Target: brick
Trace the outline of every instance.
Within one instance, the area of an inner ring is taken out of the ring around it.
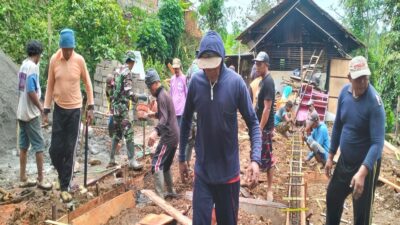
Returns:
[[[102,103],[102,100],[100,99],[96,99],[98,98],[94,99],[94,101],[95,105],[99,105],[99,107]]]
[[[102,93],[103,91],[103,90],[102,86],[95,85],[97,86],[94,87],[94,91],[98,93]]]

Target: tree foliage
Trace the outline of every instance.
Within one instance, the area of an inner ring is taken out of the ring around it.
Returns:
[[[177,0],[163,0],[160,8],[158,12],[158,16],[161,22],[162,33],[166,40],[168,44],[168,50],[169,54],[167,55],[169,58],[176,57],[179,46],[180,37],[184,30],[184,18],[183,11],[180,4]]]
[[[32,1],[28,0],[0,0],[0,48],[19,63],[26,57],[25,48],[26,42],[32,39],[38,39],[44,46],[44,50],[41,65],[42,81],[46,82],[47,67],[49,59],[58,48],[59,34],[60,30],[67,27],[75,30],[76,42],[76,51],[85,57],[91,77],[94,73],[96,64],[103,59],[122,59],[125,52],[129,49],[142,51],[144,60],[151,60],[146,65],[161,63],[164,64],[169,56],[178,54],[181,58],[190,58],[193,54],[185,56],[189,51],[179,49],[182,34],[184,30],[183,7],[189,8],[191,4],[183,0],[164,0],[159,14],[148,12],[136,7],[128,8],[124,12],[115,0],[61,0],[57,1],[45,0]],[[167,50],[170,45],[172,50]],[[44,82],[41,87],[46,87]]]
[[[372,71],[371,81],[381,95],[384,102],[387,121],[386,125],[387,131],[391,131],[394,124],[394,112],[397,102],[397,98],[400,94],[400,32],[400,3],[396,0],[342,0],[341,2],[345,10],[345,23],[356,36],[366,44],[366,49],[354,52],[353,55],[360,54],[368,58],[369,65]]]
[[[168,48],[167,43],[165,38],[162,34],[161,25],[160,21],[153,17],[147,17],[143,22],[137,31],[138,35],[137,40],[137,45],[138,49],[142,51],[142,54],[145,60],[150,59],[154,61],[160,60],[158,61],[165,62],[168,52]]]
[[[224,23],[223,18],[224,1],[222,0],[203,0],[200,5],[199,8],[199,13],[201,16],[200,21],[200,25],[204,30],[208,29],[213,30],[217,30],[223,28]]]
[[[112,0],[95,0],[91,1],[77,0],[69,0],[67,1],[59,1],[51,7],[54,11],[53,16],[54,30],[58,31],[66,27],[72,28],[75,32],[77,45],[76,46],[76,51],[81,54],[86,59],[89,69],[93,72],[97,63],[99,63],[102,59],[107,58],[111,59],[120,58],[126,50],[125,42],[125,38],[127,34],[126,25],[127,21],[123,19],[123,14],[122,10],[116,2]],[[60,10],[61,13],[57,15],[55,10]],[[68,11],[68,15],[64,13]],[[65,16],[59,16],[60,14]]]

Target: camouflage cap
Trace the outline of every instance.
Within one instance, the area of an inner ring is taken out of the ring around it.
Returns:
[[[136,62],[136,56],[134,52],[135,51],[130,50],[126,52],[125,57],[125,62],[126,64],[129,60],[130,61]]]

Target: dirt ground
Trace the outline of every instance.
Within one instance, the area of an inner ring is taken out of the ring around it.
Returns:
[[[64,204],[59,201],[59,192],[55,190],[46,192],[33,188],[35,195],[18,204],[4,206],[0,206],[0,224],[44,224],[44,220],[51,219],[52,205],[56,204],[58,217],[68,213],[69,208],[76,208],[97,196],[96,187],[89,187],[87,194],[80,194],[78,189],[74,194],[74,204]],[[305,179],[307,183],[307,214],[312,213],[309,224],[325,224],[325,218],[320,214],[325,212],[325,197],[328,180],[316,163],[312,162],[304,166]],[[273,187],[274,193],[274,201],[288,205],[284,199],[287,195],[287,187],[289,168],[289,153],[291,146],[287,139],[277,134],[273,140],[274,154],[278,160],[276,168]],[[400,214],[400,195],[386,185],[380,183],[376,192],[373,223],[381,225],[396,224],[397,218]],[[90,143],[90,147],[97,150],[99,154],[89,154],[90,159],[100,160],[102,164],[89,167],[89,180],[98,177],[107,172],[106,167],[108,160],[108,153],[110,146],[110,138],[106,135],[106,130],[99,128],[95,128]],[[106,224],[113,225],[134,224],[150,213],[163,213],[162,209],[152,203],[142,204],[138,203],[135,208],[123,211],[119,216],[110,219]],[[176,158],[172,167],[175,189],[182,197],[178,199],[168,199],[167,201],[190,218],[192,217],[191,202],[183,197],[187,191],[192,191],[192,184],[184,184],[180,182],[177,159]],[[0,173],[0,186],[9,190],[16,192],[20,191],[16,186],[18,170],[18,158],[12,154],[6,157],[0,165],[6,164],[6,167],[2,167]],[[124,173],[129,173],[128,177],[138,181],[129,187],[136,193],[142,189],[154,189],[151,173],[150,155],[140,160],[145,166],[143,171],[139,172],[123,170]],[[400,162],[393,156],[383,156],[381,175],[399,185]],[[247,129],[243,121],[239,121],[240,130],[239,134],[241,171],[244,172],[249,162],[250,144],[247,133]],[[239,224],[267,224],[270,218],[250,214],[240,208],[239,213]],[[260,178],[260,184],[252,190],[245,188],[252,198],[266,200],[266,194],[267,180],[266,173],[262,172]],[[100,194],[104,193],[113,189],[116,183],[124,182],[124,179],[114,174],[104,179],[99,185]],[[349,196],[345,208],[342,219],[352,222],[352,204]],[[78,174],[76,172],[74,181],[77,186],[82,185],[83,173],[82,162]],[[52,168],[47,157],[46,162],[46,173],[50,179],[55,179],[55,172]],[[142,143],[141,127],[135,127],[136,143]],[[122,164],[126,161],[125,151],[123,147],[117,160]],[[34,160],[30,160],[30,175],[35,174]],[[83,162],[82,153],[80,151],[78,161]]]

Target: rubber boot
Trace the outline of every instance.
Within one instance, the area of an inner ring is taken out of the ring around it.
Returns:
[[[109,163],[107,167],[112,167],[116,165],[115,158],[115,156],[116,148],[118,144],[118,140],[115,138],[113,138],[112,141],[111,149],[110,154],[110,158]]]
[[[131,168],[135,170],[140,170],[144,167],[136,160],[134,153],[134,145],[132,141],[126,141],[127,146],[127,150],[129,162],[129,168]]]
[[[159,197],[164,198],[164,175],[163,171],[158,171],[153,174],[154,178],[154,184],[156,193]]]
[[[166,187],[166,192],[165,197],[169,197],[173,198],[177,197],[177,196],[176,192],[173,187],[173,180],[172,175],[170,170],[166,172],[164,172],[164,179]]]

